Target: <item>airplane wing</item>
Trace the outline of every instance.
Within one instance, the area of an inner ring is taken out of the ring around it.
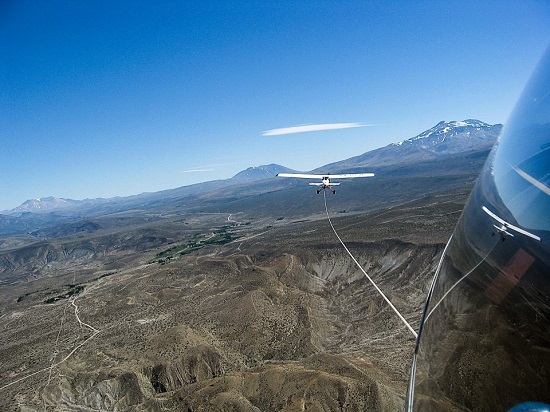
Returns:
[[[331,178],[342,179],[349,178],[368,177],[372,177],[376,174],[372,173],[355,173],[353,174],[338,174],[332,175],[333,174],[326,175]]]
[[[292,173],[280,173],[275,176],[282,177],[291,177],[295,178],[314,179],[321,179],[326,177],[333,178],[345,178],[366,177],[373,177],[375,173],[366,173],[344,174],[304,174],[296,173],[298,174]]]
[[[483,211],[500,223],[505,226],[505,228],[511,229],[517,232],[532,238],[538,241],[541,241],[541,238],[523,229],[513,225],[507,222],[492,212],[486,207],[482,206]]]
[[[313,174],[307,174],[283,173],[279,173],[275,176],[282,177],[300,178],[307,179],[321,179],[326,176],[325,175]]]

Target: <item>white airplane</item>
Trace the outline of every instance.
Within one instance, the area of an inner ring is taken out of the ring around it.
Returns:
[[[334,195],[335,191],[331,186],[337,186],[341,183],[331,182],[330,179],[333,178],[338,179],[342,179],[364,177],[373,177],[375,173],[366,173],[344,174],[337,174],[333,175],[325,174],[320,174],[280,173],[275,176],[282,177],[298,178],[309,179],[321,179],[321,183],[309,183],[309,185],[316,186],[320,188],[316,190],[318,195],[322,190],[327,189],[331,190]]]
[[[525,230],[516,226],[512,225],[511,223],[507,222],[492,212],[486,207],[482,206],[483,211],[498,222],[500,226],[493,224],[497,232],[492,234],[493,236],[497,233],[500,234],[502,240],[504,241],[505,235],[507,236],[514,237],[514,234],[510,233],[509,229],[539,241],[541,241],[540,237]]]

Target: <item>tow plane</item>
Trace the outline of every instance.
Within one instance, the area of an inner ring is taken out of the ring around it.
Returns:
[[[308,185],[317,186],[317,194],[326,189],[329,189],[335,195],[335,189],[333,189],[333,186],[337,186],[341,184],[336,182],[331,182],[330,178],[331,179],[345,179],[352,178],[369,177],[373,177],[375,173],[365,173],[343,174],[336,174],[332,175],[328,174],[312,174],[290,173],[280,173],[275,176],[282,177],[291,178],[314,179],[320,179],[321,182],[314,183],[312,182]]]

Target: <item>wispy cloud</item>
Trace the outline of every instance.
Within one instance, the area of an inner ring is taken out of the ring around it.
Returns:
[[[215,170],[216,169],[210,168],[198,168],[194,169],[183,170],[179,173],[194,173],[211,172]]]
[[[244,162],[226,161],[224,160],[234,160],[234,158],[218,158],[219,162],[215,163],[210,163],[202,164],[191,166],[187,169],[179,171],[182,173],[203,173],[214,172],[227,167],[228,166],[232,166],[240,164]]]
[[[370,125],[360,123],[328,123],[324,124],[313,124],[294,126],[288,127],[269,130],[262,133],[263,136],[271,136],[291,134],[321,131],[352,128],[365,127]]]

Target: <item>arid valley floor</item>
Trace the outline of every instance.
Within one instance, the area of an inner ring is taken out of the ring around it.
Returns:
[[[342,248],[327,222],[322,195],[310,197],[318,211],[299,219],[284,216],[258,217],[245,213],[167,215],[155,220],[137,219],[116,228],[94,232],[83,231],[48,241],[25,244],[25,240],[15,237],[3,239],[0,329],[3,333],[0,338],[0,409],[30,411],[95,410],[272,411],[331,410],[360,411],[395,411],[403,407],[414,339]],[[338,196],[326,196],[333,223],[349,249],[415,329],[418,325],[422,305],[440,254],[458,218],[471,186],[471,181],[463,186],[369,212],[347,212],[338,209]]]

